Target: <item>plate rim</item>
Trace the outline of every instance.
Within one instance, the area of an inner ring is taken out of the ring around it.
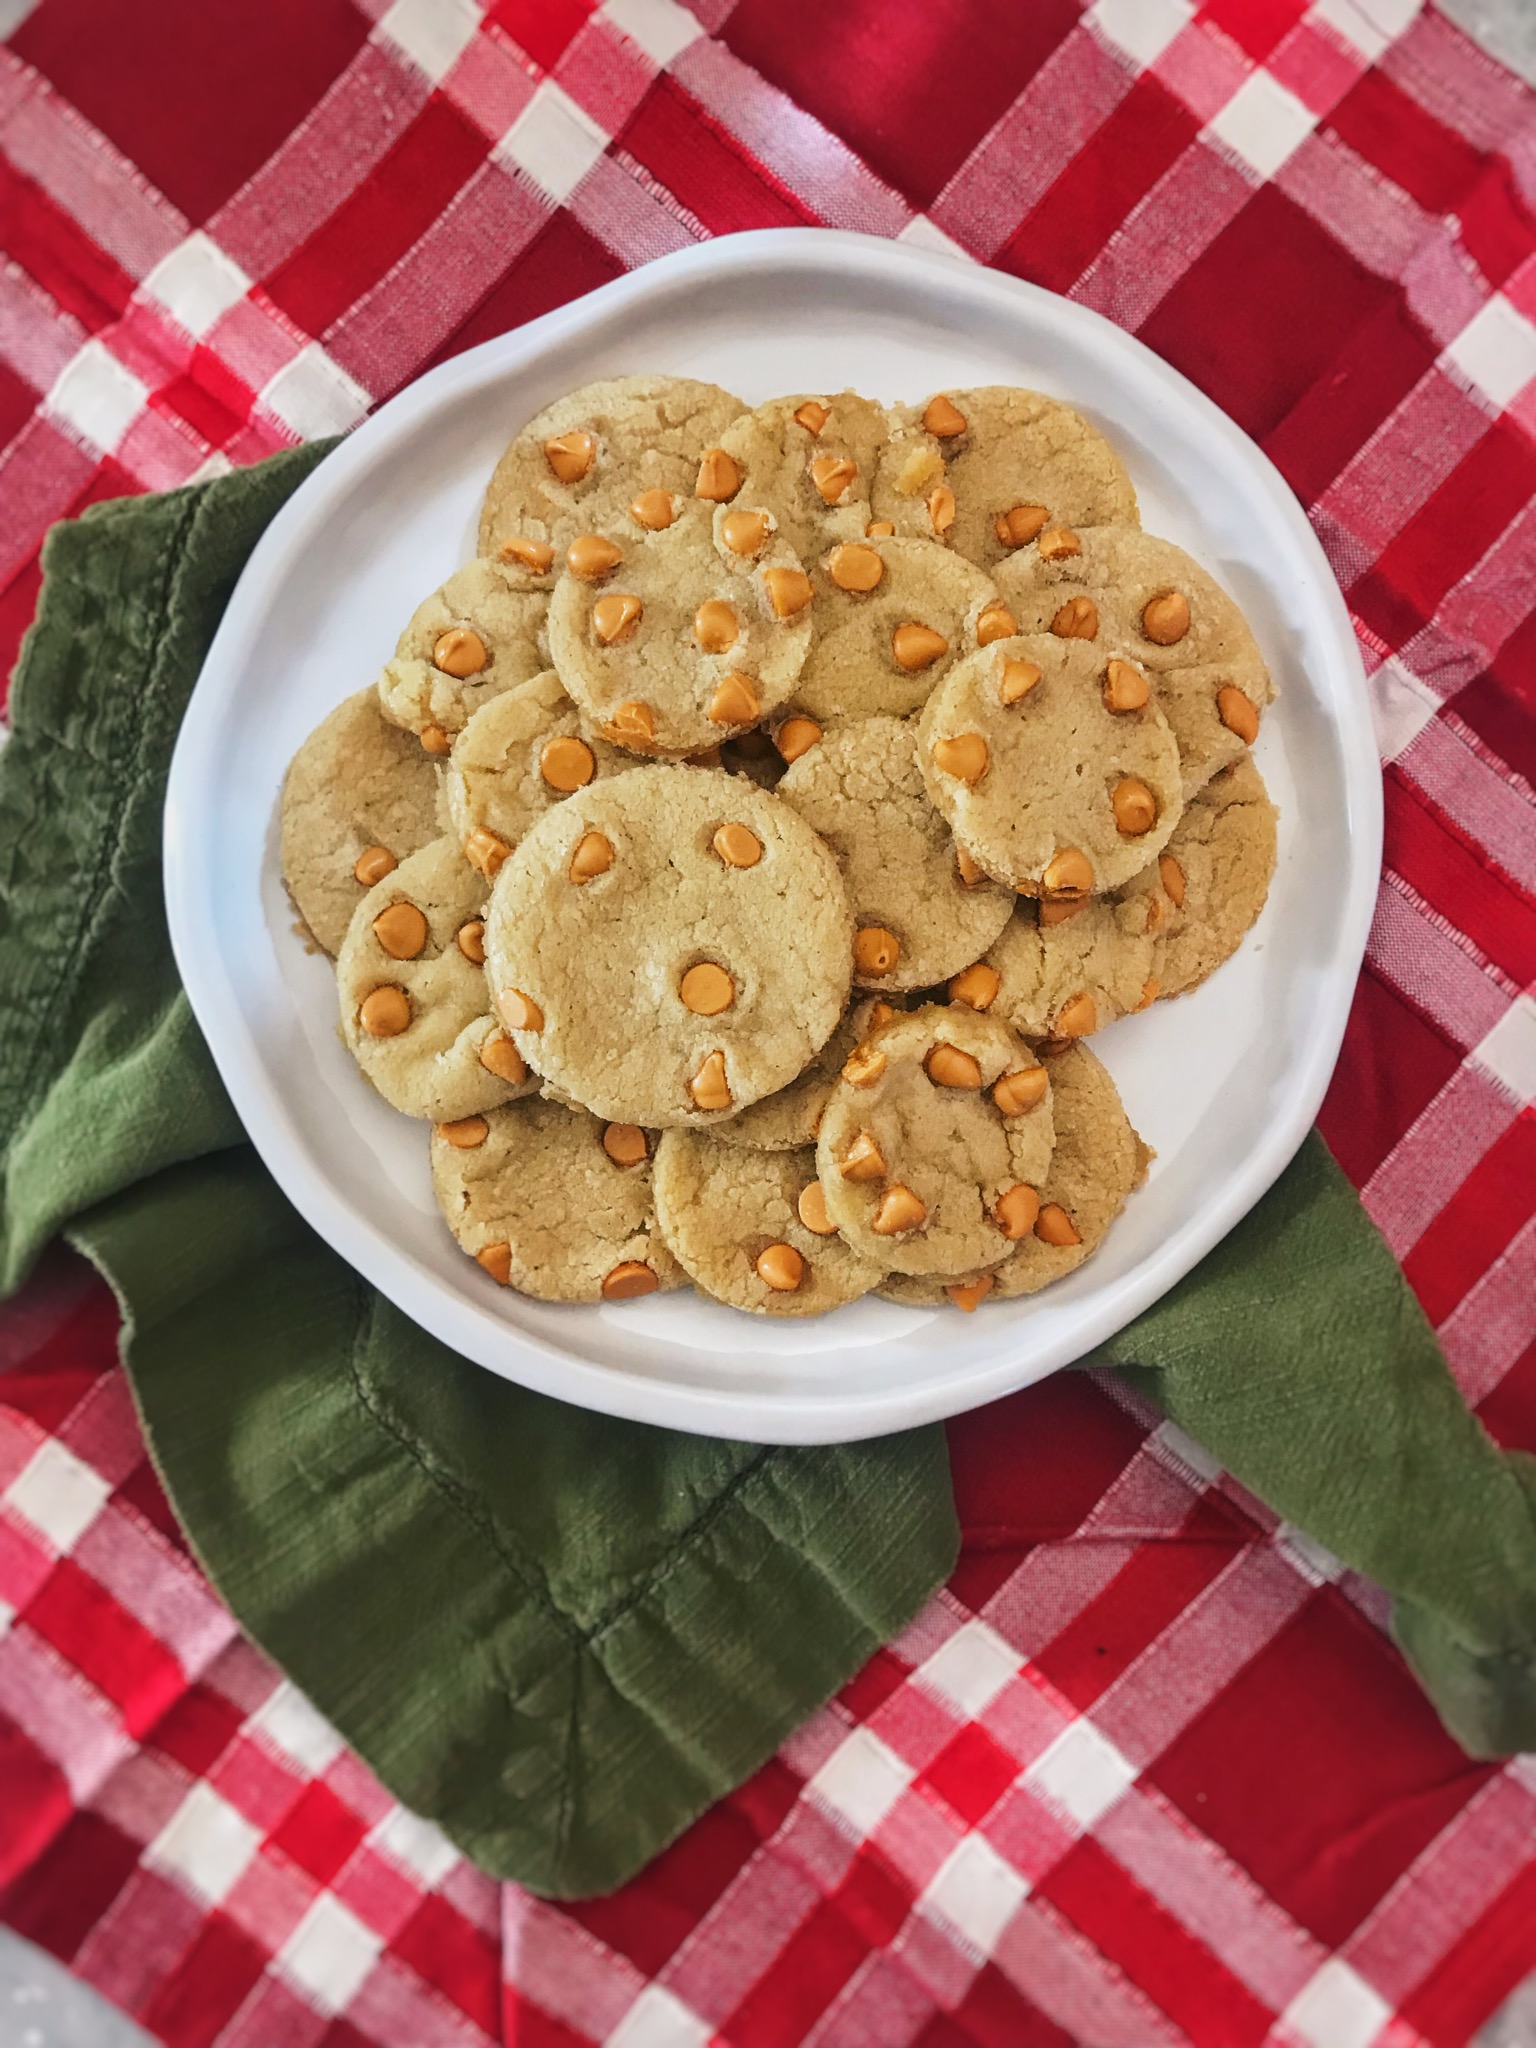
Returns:
[[[642,266],[564,306],[433,367],[381,404],[300,484],[257,542],[231,595],[186,708],[168,776],[163,832],[164,894],[173,951],[190,1006],[247,1136],[286,1198],[331,1248],[418,1324],[430,1305],[434,1334],[472,1361],[535,1390],[625,1419],[762,1443],[831,1443],[884,1434],[965,1412],[1081,1359],[1167,1293],[1244,1217],[1285,1169],[1311,1128],[1337,1061],[1372,920],[1381,862],[1383,793],[1363,663],[1343,595],[1301,503],[1262,449],[1204,393],[1138,339],[1089,307],[960,257],[840,229],[792,228],[751,231],[705,241]],[[634,1374],[560,1349],[486,1315],[365,1220],[310,1160],[228,982],[217,949],[198,943],[209,910],[195,853],[209,818],[212,780],[204,771],[221,729],[216,683],[259,629],[267,586],[282,577],[323,501],[346,493],[353,477],[452,394],[456,399],[507,379],[532,360],[642,300],[686,282],[778,267],[834,276],[845,286],[901,275],[992,298],[999,306],[1051,307],[1051,319],[1080,327],[1136,382],[1176,386],[1206,430],[1239,456],[1312,570],[1346,676],[1334,710],[1353,858],[1339,916],[1340,941],[1322,1013],[1313,1017],[1288,1115],[1275,1118],[1193,1232],[1179,1232],[1099,1300],[1085,1303],[1070,1335],[1022,1371],[1006,1359],[987,1361],[963,1375],[877,1392],[731,1390]]]

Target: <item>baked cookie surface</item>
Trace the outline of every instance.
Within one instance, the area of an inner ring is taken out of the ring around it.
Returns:
[[[886,408],[851,391],[834,395],[797,394],[772,400],[739,417],[721,437],[722,448],[738,466],[740,481],[732,500],[741,507],[763,507],[772,514],[780,535],[805,560],[835,540],[861,537],[871,517],[870,498],[876,468],[887,434]]]
[[[333,958],[343,942],[354,910],[368,887],[439,834],[439,769],[414,736],[384,718],[373,687],[356,692],[337,706],[305,740],[290,764],[284,783],[280,811],[281,868],[291,899],[316,943]]]
[[[1049,1077],[1034,1055],[1002,1021],[957,1007],[929,1006],[888,1019],[851,1056],[824,1112],[817,1147],[817,1169],[828,1214],[852,1248],[895,1271],[945,1274],[1002,1261],[1015,1239],[1010,1235],[1044,1181],[1054,1147]]]
[[[592,781],[635,765],[632,758],[584,729],[581,715],[552,669],[485,703],[460,733],[444,770],[444,789],[451,826],[462,847],[477,833],[490,833],[508,852],[547,809]]]
[[[445,756],[452,740],[484,703],[548,669],[543,630],[548,601],[543,593],[517,590],[501,566],[478,560],[457,571],[413,613],[378,681],[378,696],[385,717],[418,735],[427,752]]]
[[[837,1026],[851,986],[852,922],[836,859],[792,808],[738,776],[684,765],[652,765],[594,783],[545,813],[501,868],[493,889],[486,931],[487,967],[500,1012],[524,1058],[553,1084],[597,1114],[656,1127],[714,1122],[784,1086],[802,1072]]]
[[[1028,1038],[1084,1037],[1155,1000],[1160,989],[1168,900],[1157,890],[1133,898],[1099,897],[1062,905],[1021,902],[981,964],[987,973],[950,984],[951,999],[971,1000]]]
[[[1233,954],[1264,908],[1277,857],[1276,812],[1259,771],[1247,753],[1212,778],[1190,802],[1158,864],[1158,884],[1170,901],[1166,939],[1159,974],[1161,995],[1171,997],[1195,988]]]

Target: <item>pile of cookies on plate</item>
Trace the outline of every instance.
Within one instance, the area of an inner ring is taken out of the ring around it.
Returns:
[[[450,1231],[493,1282],[554,1302],[623,1300],[686,1283],[748,1312],[819,1314],[875,1290],[904,1303],[976,1305],[1033,1293],[1089,1257],[1145,1173],[1149,1156],[1087,1040],[1097,1028],[1194,987],[1233,951],[1262,908],[1275,858],[1275,815],[1249,751],[1273,686],[1238,605],[1186,552],[1141,530],[1132,481],[1105,436],[1065,403],[1018,387],[958,388],[892,407],[849,393],[786,396],[751,409],[710,383],[632,376],[572,391],[530,420],[499,460],[484,501],[477,557],[417,606],[382,674],[323,721],[290,766],[281,813],[283,874],[309,936],[335,959],[342,1034],[364,1076],[391,1106],[429,1124],[433,1186]]]

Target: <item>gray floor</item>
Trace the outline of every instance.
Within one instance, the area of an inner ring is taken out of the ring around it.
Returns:
[[[44,1954],[0,1926],[0,2048],[146,2048],[150,2037],[110,2008]],[[1438,0],[1442,9],[1494,56],[1536,84],[1536,0]],[[1478,2036],[1478,2048],[1528,2048],[1536,2039],[1536,1979],[1532,1977]],[[7,0],[0,0],[1,23]]]

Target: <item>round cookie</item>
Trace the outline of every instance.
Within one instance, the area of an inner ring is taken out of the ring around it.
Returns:
[[[955,551],[986,569],[1004,560],[1021,541],[1050,526],[1137,522],[1135,490],[1121,460],[1105,437],[1072,407],[1036,391],[1010,386],[989,386],[936,394],[919,406],[890,408],[890,431],[876,476],[872,505],[874,518],[891,522],[898,532],[946,538]]]
[[[454,574],[416,610],[400,637],[394,657],[381,672],[378,689],[382,711],[393,723],[417,733],[428,752],[445,755],[452,740],[484,702],[548,669],[543,637],[547,600],[543,594],[514,589],[505,571],[494,563],[477,560]]]
[[[1156,868],[1161,893],[1171,898],[1159,979],[1161,995],[1169,998],[1195,988],[1232,955],[1262,911],[1276,863],[1276,812],[1258,769],[1247,754],[1212,778],[1189,803]]]
[[[852,1005],[823,1047],[793,1082],[743,1109],[738,1115],[714,1127],[714,1132],[723,1142],[773,1152],[813,1146],[824,1111],[845,1061],[867,1033],[894,1013],[891,1004],[878,1000],[865,1000]]]
[[[1052,1114],[1048,1077],[1033,1055],[1000,1019],[935,1005],[894,1017],[874,1031],[844,1069],[823,1116],[817,1147],[817,1168],[829,1217],[855,1250],[898,1271],[943,1274],[995,1264],[1007,1256],[1012,1241],[994,1211],[1008,1218],[1043,1185],[1053,1149]]]
[[[823,1313],[861,1297],[884,1278],[885,1263],[861,1256],[832,1231],[824,1233],[808,1229],[797,1204],[807,1187],[818,1187],[815,1154],[810,1148],[768,1152],[722,1142],[720,1133],[672,1129],[663,1133],[656,1154],[655,1193],[658,1219],[667,1244],[695,1283],[710,1296],[740,1310],[771,1315],[806,1316]]]
[[[1004,931],[1015,901],[1014,893],[983,877],[969,886],[961,879],[949,830],[926,796],[913,726],[894,717],[869,717],[835,727],[791,764],[777,791],[831,847],[841,865],[856,923],[854,982],[869,988],[906,990],[934,985],[978,958]]]
[[[459,735],[446,766],[444,781],[449,820],[462,847],[477,832],[489,832],[509,851],[542,813],[590,781],[634,766],[633,759],[585,730],[579,713],[553,670],[549,670],[483,705]]]
[[[496,1281],[543,1301],[578,1302],[628,1298],[681,1285],[684,1277],[658,1231],[647,1135],[629,1126],[610,1126],[582,1111],[533,1097],[493,1111],[445,1134],[434,1130],[431,1145],[432,1181],[438,1205],[457,1241]]]
[[[762,506],[772,513],[782,538],[805,560],[834,540],[861,537],[871,517],[870,492],[887,429],[886,408],[849,390],[837,395],[798,394],[774,399],[737,419],[721,438],[721,446],[739,467],[741,482],[734,501],[743,506]]]
[[[1149,870],[1154,883],[1143,893],[1121,897],[1100,897],[1060,906],[1021,902],[980,966],[985,972],[963,975],[950,985],[951,997],[1000,1016],[1025,1038],[1083,1037],[1150,1003],[1160,991],[1165,924],[1171,904],[1158,885],[1156,863]],[[1053,921],[1057,908],[1072,912],[1065,920]]]
[[[342,1036],[366,1078],[391,1106],[411,1116],[450,1121],[490,1109],[539,1086],[490,1012],[476,928],[460,942],[466,926],[477,927],[488,884],[465,860],[450,837],[441,837],[408,858],[362,898],[336,960]]]
[[[880,714],[904,716],[919,709],[960,658],[976,649],[978,621],[998,595],[989,577],[969,562],[928,540],[876,538],[837,544],[813,566],[813,639],[793,695],[796,707],[821,722]]]
[[[803,665],[811,636],[811,617],[798,557],[774,538],[753,558],[715,547],[711,519],[703,507],[690,507],[667,529],[622,540],[622,558],[597,579],[566,571],[550,599],[548,631],[552,659],[563,683],[599,733],[634,752],[688,755],[747,730],[789,697]]]
[[[618,540],[644,529],[643,522],[671,517],[696,494],[702,460],[743,410],[741,402],[715,384],[680,377],[636,376],[597,382],[568,393],[537,414],[511,442],[498,463],[486,493],[479,528],[479,553],[500,560],[522,588],[551,588],[562,568],[566,548],[580,533],[611,532]]]
[[[651,765],[595,783],[545,813],[501,868],[493,890],[486,931],[487,968],[500,1011],[524,1057],[554,1084],[597,1114],[656,1127],[716,1122],[794,1080],[835,1030],[851,985],[852,921],[836,859],[792,808],[738,776],[682,765]]]
[[[281,870],[291,898],[315,943],[334,958],[375,867],[375,879],[438,835],[438,768],[413,737],[383,717],[375,688],[358,691],[334,709],[301,745],[285,776],[280,812]]]
[[[1104,650],[1128,658],[1147,674],[1180,748],[1185,798],[1242,752],[1274,694],[1273,682],[1253,633],[1235,600],[1184,550],[1135,526],[1109,525],[1055,535],[1043,557],[1039,542],[1022,547],[995,572],[999,590],[1023,633],[1046,630],[1057,620]]]
[[[1179,756],[1166,721],[1152,699],[1129,711],[1111,711],[1105,699],[1105,656],[1091,643],[1046,634],[998,640],[958,664],[930,700],[919,725],[920,759],[930,796],[947,818],[959,844],[984,872],[1030,895],[1075,896],[1112,890],[1148,864],[1168,840],[1182,809]]]
[[[1052,1056],[1048,1063],[1052,1087],[1055,1147],[1042,1195],[1041,1219],[999,1265],[946,1277],[892,1275],[879,1292],[906,1305],[938,1305],[947,1299],[973,1309],[981,1299],[1005,1300],[1031,1294],[1071,1272],[1095,1252],[1131,1193],[1144,1180],[1152,1155],[1129,1122],[1112,1078],[1091,1050],[1075,1044]]]

